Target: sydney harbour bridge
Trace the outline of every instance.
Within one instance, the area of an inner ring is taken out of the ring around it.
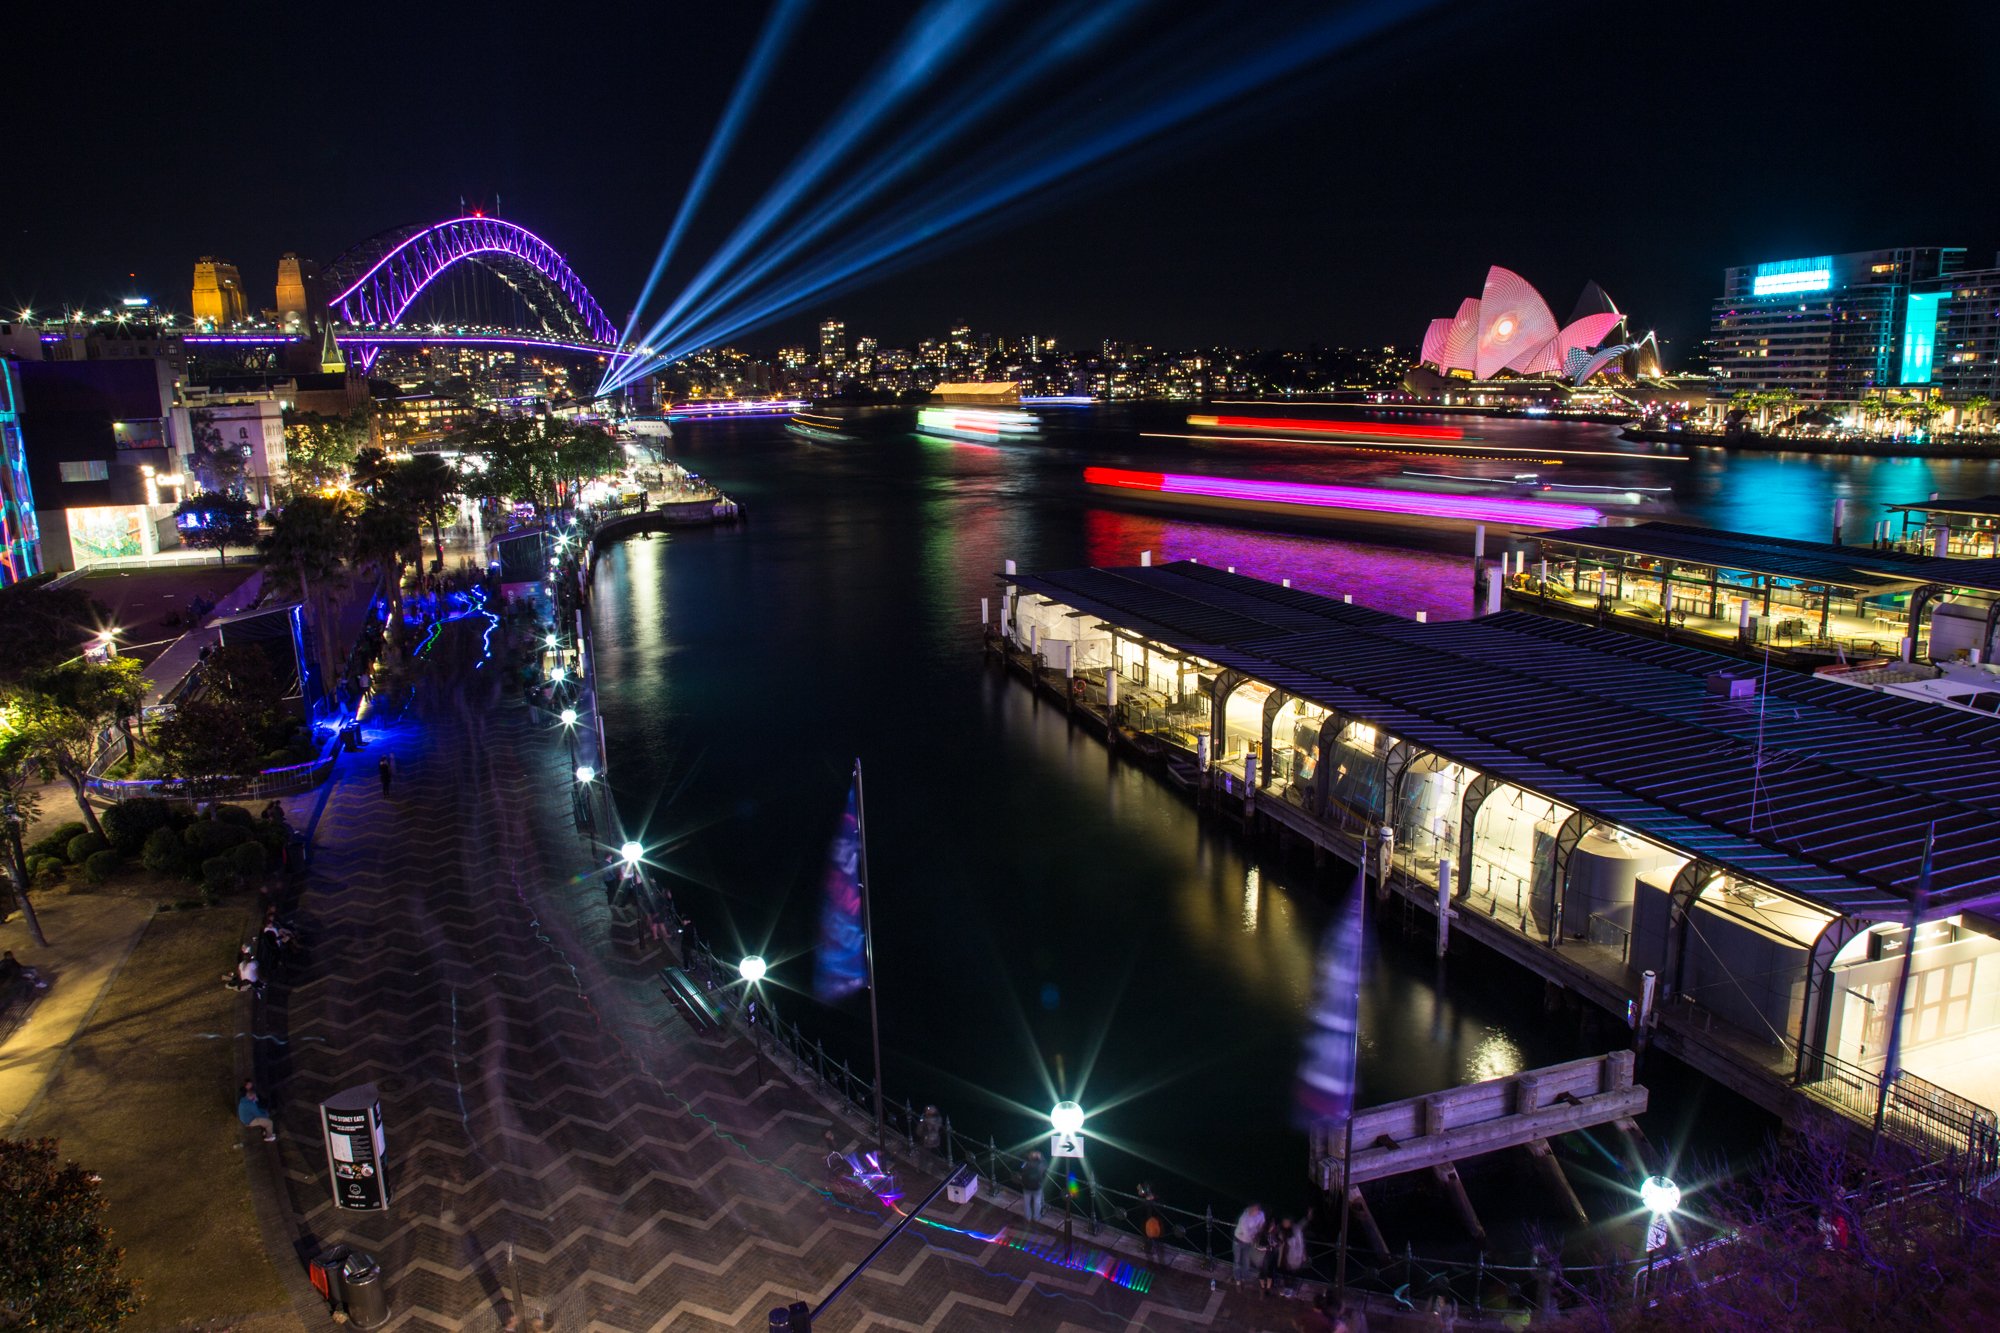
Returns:
[[[348,249],[315,277],[314,319],[356,366],[367,371],[382,351],[427,346],[497,347],[610,356],[639,349],[621,344],[618,329],[562,255],[539,235],[513,222],[475,212],[440,222],[412,225],[381,233]],[[275,348],[307,340],[309,331],[233,328],[185,331],[181,341],[192,346],[242,349]]]

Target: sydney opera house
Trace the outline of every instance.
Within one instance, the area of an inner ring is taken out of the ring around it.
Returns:
[[[1633,342],[1624,316],[1595,282],[1588,283],[1568,321],[1559,325],[1546,302],[1531,284],[1514,272],[1497,266],[1489,268],[1480,297],[1464,299],[1454,317],[1431,320],[1422,342],[1419,365],[1449,379],[1489,382],[1505,374],[1581,385],[1600,375],[1634,378],[1659,374],[1657,346],[1650,334]],[[1629,340],[1609,341],[1619,331],[1626,331]]]

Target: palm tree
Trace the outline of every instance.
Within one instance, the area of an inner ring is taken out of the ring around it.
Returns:
[[[453,466],[437,455],[425,454],[414,457],[399,465],[389,479],[389,497],[402,504],[420,526],[427,522],[432,528],[436,558],[441,566],[443,559],[441,519],[452,512],[463,489],[463,477]]]
[[[1985,416],[1991,405],[1991,399],[1984,395],[1975,395],[1968,398],[1962,406],[1960,420],[1962,425],[1967,418],[1971,419],[1975,425],[1983,425]]]
[[[313,623],[315,647],[322,671],[332,669],[338,662],[331,621],[335,618],[329,587],[353,551],[356,501],[350,496],[306,493],[294,496],[274,518],[271,533],[259,544],[266,572],[285,593],[299,599]]]
[[[384,497],[377,497],[361,510],[355,521],[353,532],[353,555],[358,564],[376,570],[386,586],[390,604],[384,639],[385,657],[396,647],[402,618],[401,577],[405,552],[421,549],[421,533],[408,509]]]

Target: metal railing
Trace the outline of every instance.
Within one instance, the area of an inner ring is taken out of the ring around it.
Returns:
[[[1983,1181],[2000,1172],[2000,1114],[1902,1069],[1888,1083],[1885,1095],[1883,1074],[1808,1047],[1805,1067],[1820,1069],[1821,1077],[1801,1085],[1801,1091],[1926,1156],[1943,1156],[1958,1163],[1969,1181]]]
[[[337,738],[327,754],[306,762],[239,776],[226,775],[198,778],[116,779],[93,776],[85,778],[85,788],[93,794],[114,801],[150,797],[197,802],[228,798],[267,799],[298,794],[317,788],[331,777],[339,754]]]

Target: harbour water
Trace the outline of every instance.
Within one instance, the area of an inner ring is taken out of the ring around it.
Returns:
[[[1254,1195],[1293,1215],[1307,1200],[1305,1137],[1291,1127],[1292,1082],[1321,932],[1350,874],[1249,849],[1148,774],[1111,760],[1102,745],[981,661],[978,612],[1009,557],[1026,569],[1195,558],[1397,612],[1455,618],[1471,612],[1470,554],[1463,534],[1290,531],[1123,508],[1081,486],[1085,464],[1329,482],[1388,481],[1405,467],[1504,476],[1551,467],[1508,461],[1449,463],[1318,447],[1184,439],[1186,411],[1148,407],[1052,411],[1038,440],[995,448],[917,437],[906,412],[863,415],[846,443],[799,440],[774,421],[676,425],[672,453],[744,505],[746,525],[627,542],[599,562],[595,594],[596,671],[620,816],[670,871],[677,899],[722,956],[759,951],[772,960],[778,1007],[860,1068],[868,1062],[864,1004],[829,1012],[808,999],[822,865],[854,756],[864,760],[886,1081],[892,1098],[939,1104],[959,1131],[1020,1148],[1047,1132],[1046,1109],[1062,1094],[1086,1105],[1093,1171],[1121,1190],[1150,1179],[1170,1204],[1223,1211]],[[1440,973],[1423,924],[1406,938],[1394,913],[1374,924],[1362,1005],[1364,1101],[1382,1102],[1627,1044],[1630,1036],[1609,1019],[1546,1002],[1542,981],[1494,959],[1454,956]],[[1673,487],[1671,518],[1822,539],[1838,496],[1866,529],[1889,502],[2000,491],[2000,464],[1723,453],[1622,444],[1608,426],[1463,418],[1454,421],[1492,445],[1561,455],[1564,482]],[[1640,1068],[1655,1097],[1645,1128],[1662,1149],[1712,1157],[1753,1152],[1770,1126],[1743,1101],[1663,1059]],[[1452,1234],[1447,1210],[1390,1205],[1391,1243]],[[1539,1215],[1472,1178],[1502,1249]]]

